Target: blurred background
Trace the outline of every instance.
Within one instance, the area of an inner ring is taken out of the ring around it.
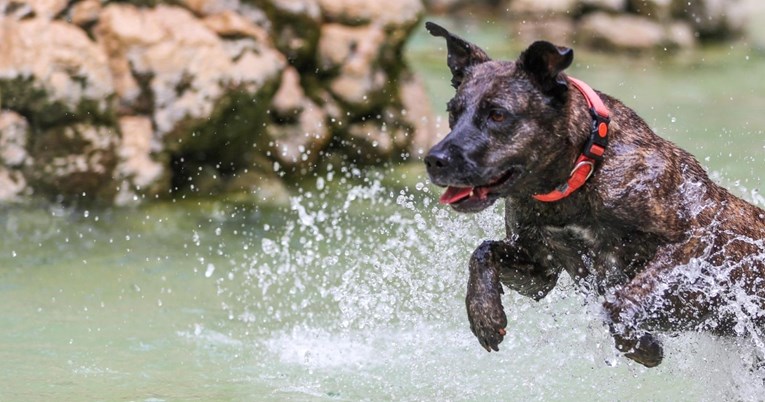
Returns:
[[[420,160],[429,147],[448,132],[444,106],[453,93],[443,40],[426,34],[422,22],[432,20],[485,49],[493,58],[513,60],[533,40],[544,39],[576,49],[570,73],[633,107],[657,133],[695,154],[713,179],[757,206],[765,206],[761,193],[765,162],[765,3],[755,0],[426,0],[178,0],[174,1],[0,0],[0,228],[0,394],[0,400],[295,400],[709,400],[762,400],[764,372],[755,362],[765,349],[755,336],[723,340],[699,333],[665,336],[667,358],[652,371],[619,357],[601,320],[598,300],[587,300],[566,277],[549,297],[538,303],[508,293],[503,297],[510,323],[500,353],[485,354],[469,330],[464,310],[467,259],[482,239],[504,237],[502,204],[477,215],[458,215],[436,203],[439,190],[428,183]]]
[[[756,77],[765,39],[765,6],[754,0],[516,0],[510,1],[402,0],[380,3],[367,1],[295,0],[68,1],[64,0],[12,1],[0,1],[0,200],[15,200],[29,196],[67,203],[134,204],[149,199],[259,192],[285,199],[285,186],[324,171],[328,165],[365,167],[416,160],[446,129],[438,124],[449,89],[445,75],[443,43],[427,37],[420,25],[426,14],[485,47],[498,58],[512,59],[532,40],[545,39],[577,49],[577,65],[571,70],[637,108],[663,134],[707,156],[721,128],[735,131],[737,137],[763,128],[755,113],[762,83]],[[735,143],[749,143],[755,138],[738,138]],[[757,155],[737,152],[736,157],[751,158]],[[697,138],[684,142],[691,129]]]

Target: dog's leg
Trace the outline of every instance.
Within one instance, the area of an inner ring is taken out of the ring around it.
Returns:
[[[650,333],[640,327],[650,322],[670,322],[675,319],[679,323],[678,317],[686,312],[672,306],[683,306],[683,300],[671,291],[671,286],[665,282],[667,278],[661,273],[670,268],[668,264],[672,261],[681,261],[680,257],[672,255],[679,251],[680,247],[670,246],[659,250],[652,260],[645,269],[622,288],[611,295],[607,296],[604,307],[609,320],[609,326],[617,349],[627,357],[647,367],[654,367],[660,364],[663,358],[663,349],[661,343]]]
[[[518,249],[505,241],[485,241],[475,251],[470,259],[466,306],[471,329],[481,344],[487,351],[498,350],[498,345],[503,339],[507,322],[501,301],[501,296],[503,292],[502,283],[517,291],[521,294],[538,300],[545,296],[555,285],[557,278],[557,274],[546,274],[539,270],[532,264],[522,263],[518,258]]]

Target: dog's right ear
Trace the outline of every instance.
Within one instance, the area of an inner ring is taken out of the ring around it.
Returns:
[[[431,35],[436,36],[445,37],[447,44],[447,63],[453,75],[451,82],[455,89],[459,87],[464,78],[466,70],[471,66],[491,60],[484,50],[473,44],[468,42],[457,36],[452,34],[444,28],[432,22],[426,22],[425,26]]]
[[[544,93],[554,97],[558,97],[565,93],[568,88],[567,81],[562,73],[564,69],[570,66],[573,60],[573,50],[569,48],[556,46],[549,42],[543,41],[536,41],[529,48],[522,53],[519,60],[522,67],[532,78]]]

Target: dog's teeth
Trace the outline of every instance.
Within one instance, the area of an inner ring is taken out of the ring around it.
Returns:
[[[471,190],[470,194],[469,192],[469,197],[473,197],[474,195],[474,190]]]

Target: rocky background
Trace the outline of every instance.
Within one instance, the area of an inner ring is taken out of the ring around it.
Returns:
[[[762,0],[479,0],[425,0],[429,11],[440,13],[454,13],[475,8],[479,4],[496,16],[503,16],[507,20],[514,22],[517,33],[526,41],[532,41],[542,37],[562,43],[577,43],[604,50],[637,51],[671,48],[689,48],[705,42],[733,39],[741,35],[745,28],[747,14],[753,4]]]
[[[59,201],[93,200],[121,205],[187,192],[207,194],[229,191],[253,192],[265,197],[284,186],[281,180],[307,175],[318,168],[371,164],[406,158],[433,135],[424,91],[403,61],[402,46],[424,11],[420,0],[388,0],[380,3],[358,0],[207,0],[152,1],[50,0],[0,0],[0,200],[18,199],[34,193]]]
[[[405,63],[402,46],[425,13],[464,11],[468,16],[488,10],[493,20],[513,21],[524,41],[544,38],[565,43],[584,43],[601,48],[640,50],[670,46],[689,47],[705,40],[735,37],[741,33],[746,8],[740,6],[745,0],[451,0],[321,0],[0,0],[0,202],[33,196],[66,202],[92,201],[121,205],[191,193],[204,195],[243,191],[266,199],[284,193],[284,184],[323,170],[366,166],[418,156],[435,138],[435,129],[424,90]]]

